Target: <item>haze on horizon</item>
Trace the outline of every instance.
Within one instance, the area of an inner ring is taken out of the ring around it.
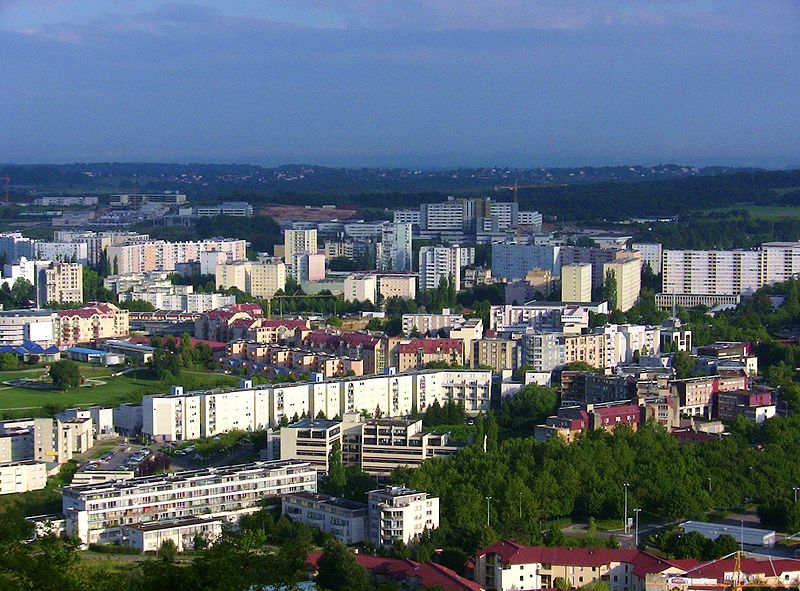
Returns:
[[[0,162],[22,163],[100,161],[241,162],[270,165],[293,162],[340,166],[568,166],[666,162],[777,167],[800,164],[800,8],[797,0],[658,0],[642,2],[571,0],[302,0],[189,0],[182,2],[86,0],[0,0]]]

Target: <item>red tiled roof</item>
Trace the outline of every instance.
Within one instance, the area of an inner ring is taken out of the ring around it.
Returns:
[[[785,572],[800,572],[800,560],[794,559],[778,559],[760,560],[744,557],[741,560],[741,571],[748,575],[763,575],[771,577],[778,576]],[[686,570],[688,575],[693,578],[710,578],[722,580],[726,573],[731,573],[734,569],[734,558],[712,561]]]
[[[477,556],[482,556],[488,554],[497,554],[503,564],[529,564],[536,563],[545,564],[585,566],[598,566],[616,562],[632,564],[634,568],[634,573],[640,576],[650,573],[656,573],[677,566],[671,562],[635,549],[613,549],[603,548],[523,546],[507,540],[504,540],[477,552]]]
[[[309,329],[310,325],[308,320],[299,319],[289,320],[276,319],[268,320],[265,319],[261,321],[260,327],[271,328],[276,328],[283,327],[293,329]]]
[[[112,315],[119,310],[106,303],[93,303],[82,308],[76,309],[69,309],[59,310],[58,313],[59,317],[68,317],[77,316],[83,318],[89,318],[95,315]]]
[[[456,350],[461,351],[463,344],[462,340],[454,339],[433,339],[417,338],[398,346],[398,353],[416,353],[421,349],[426,353],[435,353],[444,350]]]
[[[410,560],[394,559],[357,553],[356,560],[361,566],[377,575],[397,580],[412,578],[417,578],[423,587],[439,586],[446,591],[481,591],[479,584],[462,577],[447,567],[432,562],[428,563],[421,563]],[[322,552],[313,552],[308,555],[306,562],[310,567],[316,569]]]

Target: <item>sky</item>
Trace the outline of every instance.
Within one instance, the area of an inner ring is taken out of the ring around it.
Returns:
[[[303,163],[338,166],[569,166],[667,163],[780,167],[800,164],[800,0],[333,0],[189,0],[180,3],[145,0],[0,0],[0,162],[31,163],[119,161],[248,163],[268,165]]]

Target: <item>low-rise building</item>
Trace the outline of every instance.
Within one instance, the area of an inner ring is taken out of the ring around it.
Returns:
[[[0,346],[10,346],[14,347],[22,345],[26,341],[35,343],[45,347],[55,344],[58,319],[58,313],[53,310],[14,310],[0,311]]]
[[[211,546],[222,534],[224,520],[220,518],[204,518],[188,516],[173,519],[146,523],[138,523],[120,526],[120,536],[122,545],[135,548],[142,552],[157,552],[165,541],[171,541],[179,552],[195,549],[198,539],[202,538],[204,546]]]
[[[301,522],[320,530],[331,534],[347,545],[358,544],[367,539],[367,505],[365,504],[336,497],[309,492],[298,492],[282,496],[282,513],[293,521]]]
[[[415,338],[408,341],[399,343],[397,347],[398,357],[397,367],[400,372],[423,367],[432,362],[441,362],[450,365],[464,366],[464,341],[456,339]]]
[[[0,495],[18,493],[22,493],[45,488],[47,481],[47,471],[45,462],[38,462],[31,460],[11,462],[0,463]]]
[[[58,311],[58,322],[56,328],[56,344],[63,347],[105,339],[116,339],[129,336],[130,326],[129,311],[110,303],[95,303],[83,308]]]

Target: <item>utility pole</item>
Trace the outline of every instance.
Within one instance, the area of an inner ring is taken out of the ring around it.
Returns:
[[[636,508],[634,509],[635,517],[635,540],[634,547],[638,549],[639,521],[639,513],[641,512],[641,508]]]
[[[712,491],[712,482],[711,477],[708,477],[708,487],[709,495],[711,495]]]
[[[629,531],[628,522],[628,491],[629,483],[623,483],[624,491],[624,534],[628,535]]]
[[[521,521],[522,517],[522,499],[523,493],[521,490],[519,493],[519,518]],[[796,490],[798,489],[795,489],[795,497],[796,495]]]
[[[742,552],[743,550],[743,545],[744,529],[743,520],[740,520],[740,548]]]
[[[485,499],[486,499],[487,507],[487,512],[486,516],[487,520],[487,530],[490,526],[490,502],[492,498],[491,496],[486,496]]]
[[[798,490],[800,490],[800,487],[793,487],[794,497],[794,502],[797,503],[798,501]]]

